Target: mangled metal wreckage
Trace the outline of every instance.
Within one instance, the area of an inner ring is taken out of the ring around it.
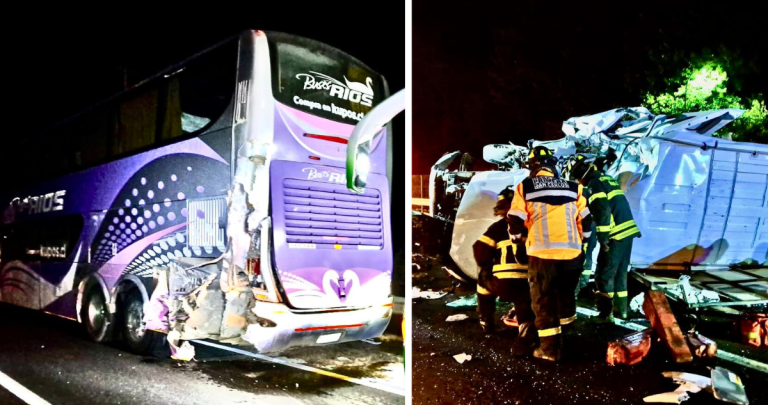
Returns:
[[[721,272],[739,265],[764,265],[768,257],[768,145],[732,141],[711,136],[741,115],[744,111],[735,109],[686,113],[673,116],[655,115],[643,107],[615,109],[592,115],[571,118],[563,123],[564,138],[552,141],[530,141],[529,145],[497,144],[484,146],[483,159],[498,166],[494,171],[448,170],[460,152],[447,153],[433,167],[430,174],[430,213],[454,224],[450,255],[465,276],[476,279],[479,270],[473,258],[472,244],[496,220],[491,213],[497,193],[507,186],[517,184],[529,174],[523,167],[529,149],[542,144],[553,150],[562,168],[568,157],[576,153],[584,153],[600,158],[612,156],[605,168],[607,174],[617,179],[625,193],[643,237],[634,242],[631,267],[638,270],[707,271],[703,279],[709,288],[720,289],[734,300],[765,304],[768,290],[768,268]],[[671,281],[658,278],[643,281],[652,284]]]

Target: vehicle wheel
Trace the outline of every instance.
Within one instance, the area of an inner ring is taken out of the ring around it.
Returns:
[[[91,285],[86,291],[80,313],[81,319],[90,338],[96,342],[105,342],[109,340],[109,332],[111,328],[111,315],[109,312],[107,299],[97,285]]]
[[[141,294],[135,290],[127,292],[123,297],[122,314],[122,334],[125,342],[132,352],[141,355],[147,355],[156,353],[163,349],[167,342],[164,334],[146,329],[143,319],[143,302]]]

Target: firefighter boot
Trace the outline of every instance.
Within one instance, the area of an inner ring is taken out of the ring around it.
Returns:
[[[495,325],[493,320],[492,317],[481,317],[479,322],[484,334],[491,334],[495,332]]]
[[[520,324],[518,337],[514,343],[512,349],[513,356],[518,357],[523,357],[531,353],[538,343],[539,340],[537,331],[532,322],[528,322]]]
[[[596,292],[597,302],[597,308],[599,313],[597,316],[597,320],[600,322],[613,322],[614,318],[612,313],[613,307],[612,303],[613,299],[606,293],[600,292]]]
[[[550,361],[557,362],[561,359],[562,345],[562,338],[560,334],[556,334],[558,335],[544,337],[540,337],[540,346],[534,350],[533,355],[536,358]]]
[[[615,317],[626,320],[628,317],[628,297],[615,297],[613,303],[613,313]]]

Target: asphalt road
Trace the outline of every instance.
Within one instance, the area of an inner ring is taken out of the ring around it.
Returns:
[[[404,396],[268,361],[259,360],[217,349],[196,345],[198,361],[182,362],[166,358],[136,356],[123,349],[118,343],[105,345],[90,342],[76,322],[0,303],[0,371],[53,405],[76,404],[161,404],[208,405],[248,403],[281,404],[404,404]],[[389,328],[391,332],[378,339],[379,345],[358,342],[310,348],[298,348],[268,355],[282,360],[402,389],[404,385],[402,347],[402,339],[399,335],[401,318],[393,318]],[[0,404],[26,404],[4,388],[0,387]]]
[[[665,371],[681,371],[709,376],[709,367],[720,366],[728,369],[741,377],[751,404],[768,404],[768,375],[719,359],[683,364],[672,363],[664,345],[654,344],[649,355],[640,364],[611,366],[605,362],[607,342],[632,332],[617,325],[599,325],[579,314],[575,333],[565,337],[565,357],[561,363],[553,364],[532,358],[516,359],[509,352],[518,332],[504,328],[499,319],[510,306],[498,305],[496,326],[500,331],[493,335],[484,336],[478,323],[475,307],[451,308],[446,303],[471,295],[472,291],[455,289],[444,297],[433,300],[415,300],[413,304],[413,404],[475,403],[498,404],[643,404],[643,397],[674,390],[678,386],[661,374]],[[759,349],[719,339],[733,337],[729,326],[708,319],[699,329],[704,336],[711,336],[723,350],[768,364],[768,350]],[[435,291],[445,288],[451,290],[449,280],[438,266],[422,266],[422,271],[414,271],[414,286]],[[685,404],[723,404],[708,392],[693,393]],[[471,319],[459,322],[445,322],[447,316],[466,313]],[[471,355],[471,361],[460,364],[452,356],[463,353]],[[590,302],[582,300],[579,305],[586,306]],[[641,318],[638,323],[648,322]]]

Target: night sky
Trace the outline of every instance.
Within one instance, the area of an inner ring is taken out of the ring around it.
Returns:
[[[724,45],[729,51],[739,51],[742,58],[739,95],[748,96],[759,93],[768,96],[768,43],[767,38],[768,6],[742,2],[662,2],[655,5],[646,1],[605,2],[600,5],[590,2],[537,2],[535,6],[516,1],[502,6],[493,6],[475,2],[472,7],[443,7],[437,1],[413,0],[413,174],[428,174],[430,166],[445,152],[458,150],[471,153],[477,165],[482,165],[482,147],[487,144],[512,142],[523,145],[530,139],[556,139],[562,137],[561,123],[570,117],[592,114],[615,108],[640,105],[643,95],[663,78],[685,65],[686,59],[670,61],[675,50],[685,55],[708,48],[715,51]],[[663,54],[670,62],[654,63]]]
[[[130,85],[244,29],[257,29],[279,31],[308,37],[335,47],[357,58],[387,78],[391,93],[405,87],[405,7],[394,3],[370,8],[362,7],[359,2],[261,2],[210,2],[203,4],[187,2],[170,5],[164,3],[116,2],[97,7],[91,6],[47,5],[28,3],[5,13],[3,62],[5,99],[3,108],[6,126],[2,135],[4,145],[0,152],[5,168],[0,184],[8,182],[9,176],[22,175],[24,168],[24,153],[13,148],[13,139],[28,136],[121,90],[124,84],[123,70],[127,70]],[[404,160],[404,119],[401,113],[394,123],[395,145],[393,201],[404,201]],[[393,218],[404,218],[404,204],[393,203]],[[395,245],[402,245],[404,230],[395,228]],[[393,220],[397,227],[403,220]]]

